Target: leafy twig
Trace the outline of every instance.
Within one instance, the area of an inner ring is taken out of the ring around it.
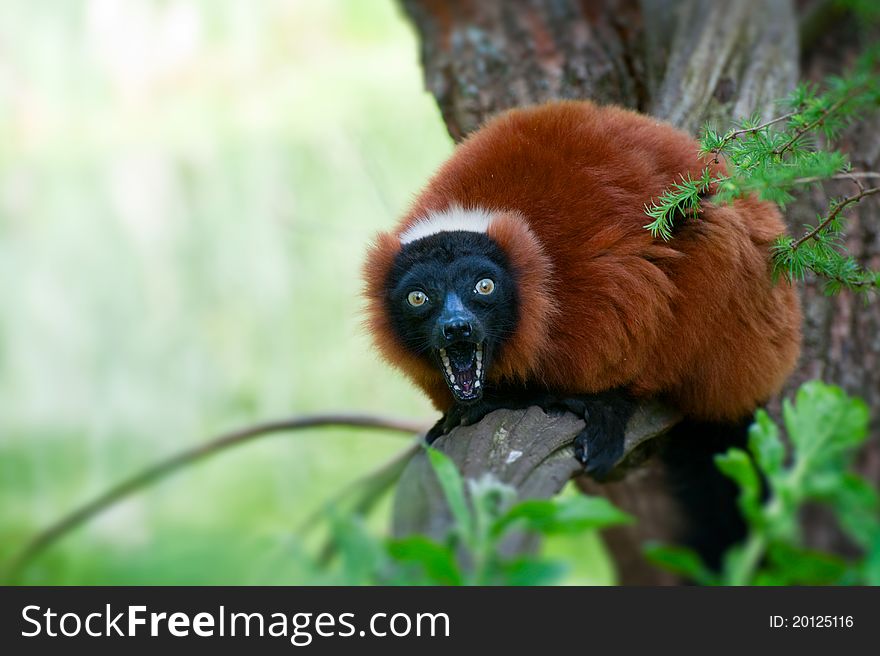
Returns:
[[[822,124],[831,115],[842,107],[856,95],[856,91],[853,91],[837,101],[828,108],[820,113],[820,116],[813,121],[802,126],[796,130],[789,140],[779,147],[773,150],[773,154],[781,157],[789,149],[808,132]]]
[[[711,173],[708,165],[696,179],[689,177],[671,185],[644,210],[652,221],[645,226],[654,236],[667,240],[671,238],[675,221],[684,216],[698,216],[702,197],[712,192],[712,203],[729,203],[750,195],[783,206],[794,199],[792,192],[796,186],[831,180],[849,180],[857,186],[858,194],[831,202],[827,214],[818,218],[818,223],[798,239],[780,236],[773,247],[773,269],[775,274],[783,273],[790,279],[803,279],[806,272],[811,271],[827,281],[826,291],[833,294],[843,289],[858,291],[880,290],[880,273],[863,267],[845,251],[843,244],[845,224],[843,210],[879,190],[863,185],[863,180],[880,178],[880,173],[869,171],[853,172],[846,154],[838,150],[803,145],[803,138],[814,131],[824,134],[827,140],[833,139],[847,122],[864,111],[877,107],[880,97],[877,72],[880,61],[880,49],[871,49],[846,77],[828,77],[825,91],[820,94],[810,85],[800,84],[786,99],[790,112],[763,122],[757,117],[747,118],[721,135],[707,125],[700,140],[700,155],[726,159],[727,171]],[[775,131],[769,128],[784,122],[784,127]]]
[[[852,257],[841,252],[842,231],[840,225],[842,210],[866,197],[880,193],[880,187],[866,188],[856,181],[860,190],[857,194],[833,201],[827,214],[797,239],[782,237],[778,239],[773,249],[773,265],[776,272],[782,272],[790,279],[802,279],[808,269],[826,280],[826,292],[833,293],[845,288],[857,291],[868,291],[880,289],[880,273],[863,269]]]
[[[721,473],[734,481],[739,489],[738,504],[747,528],[745,539],[727,550],[723,557],[721,572],[712,572],[695,552],[683,547],[651,545],[647,553],[649,559],[658,565],[703,585],[766,585],[877,584],[880,579],[880,499],[870,483],[851,471],[856,451],[868,435],[869,413],[863,401],[849,397],[839,388],[813,381],[803,385],[797,392],[795,403],[784,400],[782,413],[788,440],[783,440],[780,428],[764,410],[759,410],[749,431],[748,451],[734,447],[714,459]],[[841,529],[864,552],[858,558],[845,558],[807,548],[801,529],[801,513],[806,503],[823,503],[833,510]]]
[[[718,156],[730,142],[746,134],[755,134],[775,124],[788,119],[797,114],[796,110],[769,120],[759,125],[737,129],[729,132],[707,152],[715,154],[714,162],[718,164]]]
[[[844,208],[859,201],[863,198],[875,194],[880,193],[880,186],[861,190],[859,193],[834,203],[832,211],[814,228],[790,244],[790,250],[795,251],[799,248],[807,241],[811,239],[815,239],[821,233],[836,219]]]

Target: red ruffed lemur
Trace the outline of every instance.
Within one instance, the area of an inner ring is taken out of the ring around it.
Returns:
[[[473,423],[495,408],[535,404],[577,411],[588,421],[576,441],[576,453],[589,473],[601,479],[621,456],[626,423],[638,399],[661,399],[687,418],[668,442],[667,461],[673,469],[688,473],[679,487],[705,523],[713,523],[714,491],[693,489],[694,485],[724,486],[709,474],[693,475],[699,468],[712,470],[711,453],[736,440],[754,410],[779,390],[799,354],[800,314],[795,290],[770,274],[770,246],[786,230],[776,206],[747,196],[724,206],[705,198],[696,217],[680,218],[669,241],[651,236],[643,208],[683,176],[697,177],[706,165],[720,173],[724,166],[701,158],[692,137],[658,120],[616,107],[601,107],[586,101],[562,101],[507,111],[492,119],[461,143],[437,172],[393,231],[378,235],[367,256],[365,271],[368,325],[382,355],[421,386],[444,416],[429,434],[428,441],[462,423]]]

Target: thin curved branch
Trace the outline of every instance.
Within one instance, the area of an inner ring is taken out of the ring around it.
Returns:
[[[864,171],[852,171],[828,176],[814,176],[798,178],[792,180],[792,184],[809,184],[817,182],[823,182],[831,180],[848,180],[854,182],[862,188],[858,180],[866,178],[880,178],[880,172]]]
[[[806,134],[815,128],[821,125],[833,114],[842,108],[860,92],[864,89],[862,87],[858,87],[844,97],[840,99],[825,110],[813,121],[797,129],[790,139],[781,146],[773,150],[774,155],[781,156],[790,149]]]
[[[412,435],[424,432],[427,426],[419,421],[358,414],[323,414],[270,421],[256,424],[223,434],[158,462],[124,480],[62,518],[33,537],[9,563],[5,578],[13,580],[26,564],[60,538],[114,504],[178,470],[219,452],[270,434],[311,428],[337,426],[388,430]]]

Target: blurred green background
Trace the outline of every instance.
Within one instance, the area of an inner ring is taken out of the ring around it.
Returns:
[[[329,410],[358,410],[434,420],[436,412],[403,378],[378,360],[360,326],[359,269],[367,242],[376,230],[388,227],[452,147],[433,100],[423,89],[414,37],[392,0],[54,0],[3,0],[0,9],[0,564],[14,554],[34,532],[142,466],[227,429],[265,419]],[[116,506],[60,542],[26,568],[20,582],[35,584],[297,584],[317,581],[295,527],[337,490],[405,446],[401,436],[327,429],[268,437],[190,468]],[[608,583],[612,575],[594,535],[557,539],[545,548],[572,561],[569,583]],[[370,521],[377,533],[388,525],[387,502]]]

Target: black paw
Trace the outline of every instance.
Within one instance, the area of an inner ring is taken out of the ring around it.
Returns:
[[[553,407],[564,409],[584,418],[586,426],[574,440],[575,456],[582,464],[586,473],[599,480],[605,479],[623,456],[626,426],[635,408],[635,402],[624,392],[614,390],[594,395],[559,398],[552,402]]]
[[[444,427],[445,415],[439,419],[425,435],[425,442],[429,445],[433,444],[434,441],[444,434]]]
[[[441,417],[429,431],[426,435],[426,442],[430,445],[439,437],[447,434],[462,423],[462,415],[459,406],[455,406]]]
[[[588,424],[586,428],[574,440],[575,456],[583,466],[585,473],[598,480],[604,480],[613,469],[619,461],[623,453],[623,430],[617,435],[611,434],[604,429],[598,429]]]

